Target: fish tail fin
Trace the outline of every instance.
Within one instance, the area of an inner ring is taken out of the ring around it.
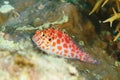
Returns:
[[[88,54],[84,52],[83,53],[83,54],[80,59],[81,61],[94,64],[99,64],[101,63],[97,60],[93,58]]]

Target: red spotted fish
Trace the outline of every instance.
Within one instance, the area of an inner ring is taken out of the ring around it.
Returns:
[[[33,41],[37,46],[39,48],[43,51],[47,53],[48,54],[54,54],[60,56],[62,56],[66,58],[70,58],[77,59],[84,62],[91,63],[98,63],[98,61],[94,59],[88,54],[79,48],[67,34],[59,30],[51,28],[49,28],[44,30],[40,31],[42,30],[37,30],[35,34],[32,38]]]

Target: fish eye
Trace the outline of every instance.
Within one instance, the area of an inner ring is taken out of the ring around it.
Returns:
[[[48,40],[51,41],[51,38]]]
[[[41,36],[46,36],[44,34]]]

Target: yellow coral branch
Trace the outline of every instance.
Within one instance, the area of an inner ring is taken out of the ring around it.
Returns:
[[[93,8],[90,12],[89,15],[90,15],[96,11],[97,11],[97,8],[98,10],[104,0],[98,0]]]
[[[120,0],[116,0],[117,10],[120,11]]]
[[[106,4],[106,2],[107,4],[109,0],[105,0],[103,4],[102,5],[103,8]]]
[[[119,23],[116,28],[115,31],[115,32],[119,32],[115,37],[113,41],[116,41],[120,36],[120,23]]]
[[[102,8],[106,3],[108,3],[109,0],[98,0],[93,8],[90,12],[89,15],[90,15],[97,11],[100,7],[102,4]]]
[[[114,13],[115,14],[111,17],[103,21],[103,23],[110,22],[110,27],[112,27],[112,25],[113,21],[114,21],[120,18],[120,13],[117,13],[114,8],[112,8]]]
[[[119,32],[120,30],[120,23],[119,23],[116,28],[115,31],[115,32]]]
[[[116,41],[120,36],[120,30],[119,32],[115,37],[113,41]]]

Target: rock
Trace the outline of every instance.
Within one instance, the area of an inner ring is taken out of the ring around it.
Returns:
[[[36,18],[33,22],[33,26],[38,27],[38,26],[42,25],[40,18]]]
[[[19,74],[18,80],[30,80],[30,76],[26,70],[23,70],[20,75]]]
[[[108,45],[108,44],[101,40],[97,40],[94,42],[94,46],[95,46],[99,47],[103,49],[107,49]]]
[[[49,77],[49,80],[77,80],[77,75],[76,77],[77,72],[76,68],[75,68],[71,65],[65,62],[64,58],[58,58],[54,56],[50,56],[46,55],[39,51],[39,52],[35,50],[34,50],[29,46],[25,48],[25,42],[27,42],[27,46],[28,45],[32,43],[29,41],[24,41],[23,40],[24,44],[20,43],[21,42],[15,43],[13,44],[17,44],[22,48],[17,48],[17,54],[13,47],[11,47],[11,50],[14,50],[10,53],[12,54],[7,55],[7,59],[8,58],[10,59],[7,64],[4,62],[3,61],[6,56],[3,58],[0,58],[0,62],[1,60],[3,65],[3,62],[6,66],[2,66],[3,67],[4,67],[7,72],[6,71],[4,75],[3,72],[4,72],[4,71],[1,73],[3,77],[1,78],[0,76],[0,80],[2,80],[7,76],[3,76],[7,74],[9,75],[9,79],[6,80],[10,80],[11,78],[10,77],[14,77],[12,79],[26,80],[48,80]],[[4,54],[7,52],[1,51],[3,55]],[[2,71],[2,70],[1,65],[0,63],[0,71]],[[22,46],[24,45],[24,50]],[[15,77],[16,76],[18,77]]]
[[[2,25],[7,21],[8,17],[6,14],[0,13],[0,25]]]
[[[5,14],[15,9],[13,6],[9,4],[9,1],[4,1],[4,6],[3,4],[0,8],[0,12]]]
[[[68,68],[71,75],[78,75],[78,72],[76,68],[72,66],[68,66],[70,67]]]

